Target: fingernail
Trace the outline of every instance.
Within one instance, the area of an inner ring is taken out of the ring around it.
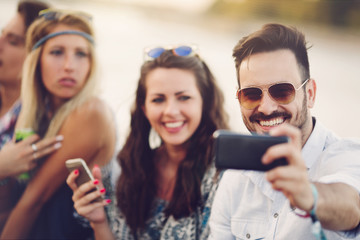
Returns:
[[[99,180],[97,179],[96,178],[93,182],[93,184],[97,185],[98,183],[99,185]]]
[[[106,189],[104,188],[103,188],[99,190],[101,194],[102,193],[105,193]]]
[[[58,141],[60,141],[64,139],[64,136],[62,135],[58,135],[58,137],[57,135],[55,139]]]
[[[95,164],[94,167],[95,168],[99,168],[99,165]]]
[[[77,169],[75,169],[74,172],[75,175],[78,175],[79,174],[79,170]]]
[[[111,199],[107,199],[105,200],[108,204],[112,202],[112,200]]]
[[[59,142],[55,144],[54,143],[54,148],[57,149],[58,149],[63,145]]]

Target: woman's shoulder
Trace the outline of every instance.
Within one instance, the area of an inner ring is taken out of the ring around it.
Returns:
[[[112,122],[113,120],[113,114],[111,109],[105,101],[97,97],[92,97],[85,102],[77,108],[69,115],[69,119],[86,119],[86,121],[90,121],[94,122],[105,123],[105,124],[110,121]]]
[[[99,114],[103,115],[110,114],[111,112],[111,110],[108,104],[103,100],[97,97],[93,97],[91,98],[90,98],[81,105],[75,110],[75,114],[77,112],[92,114]]]
[[[112,112],[110,107],[101,99],[96,97],[92,97],[81,105],[71,112],[65,120],[62,128],[63,130],[70,129],[73,131],[76,129],[79,131],[84,131],[88,132],[90,130],[93,134],[97,134],[100,132],[105,133],[106,129],[110,130],[110,132],[115,132],[116,126],[115,127],[114,115]]]

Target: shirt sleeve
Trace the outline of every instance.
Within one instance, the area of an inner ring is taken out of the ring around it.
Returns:
[[[315,177],[315,180],[322,183],[344,183],[353,187],[357,190],[360,196],[360,143],[355,141],[349,140],[343,140],[331,145],[325,150],[320,162],[318,161],[319,166],[315,169],[317,169]],[[351,230],[345,231],[339,231],[338,234],[346,238],[354,238],[360,236],[360,225]]]
[[[220,181],[219,186],[215,195],[215,198],[212,206],[209,225],[210,225],[210,233],[209,240],[222,239],[235,239],[231,232],[231,219],[230,208],[231,204],[230,203],[231,189],[228,188],[231,182],[231,176],[229,176],[229,171],[226,171]]]

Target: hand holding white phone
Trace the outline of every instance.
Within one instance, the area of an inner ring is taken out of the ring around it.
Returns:
[[[75,158],[77,159],[70,159],[65,162],[65,164],[70,173],[74,170],[77,169],[78,169],[79,173],[79,175],[76,179],[76,183],[78,187],[83,184],[91,180],[92,181],[94,181],[95,180],[91,172],[86,163],[83,159],[79,158]],[[101,197],[100,197],[95,200],[96,201],[101,201],[105,198]],[[98,186],[95,187],[97,188],[92,191],[99,190]]]

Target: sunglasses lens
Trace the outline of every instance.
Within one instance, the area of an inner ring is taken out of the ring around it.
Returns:
[[[173,50],[174,55],[181,56],[189,56],[191,54],[192,50],[192,48],[188,46],[181,46],[179,47],[178,47],[174,49]]]
[[[262,90],[258,88],[246,88],[239,91],[238,92],[238,98],[242,106],[247,109],[253,109],[258,106],[261,100],[262,96]]]
[[[47,20],[53,20],[57,18],[58,16],[56,15],[59,15],[55,12],[49,11],[50,12],[45,12],[42,16]]]
[[[278,84],[271,86],[268,90],[272,98],[276,101],[281,104],[287,104],[293,101],[293,100],[295,96],[295,90],[292,84],[288,83],[282,83]]]
[[[158,47],[159,48],[154,48],[147,52],[147,55],[152,58],[154,58],[154,59],[159,57],[165,50],[166,49],[162,48]]]
[[[43,17],[47,20],[49,20],[49,21],[58,19],[65,14],[70,14],[75,15],[84,19],[90,22],[92,21],[92,17],[91,15],[84,12],[76,11],[59,10],[53,9],[45,9],[39,12],[39,18]]]

